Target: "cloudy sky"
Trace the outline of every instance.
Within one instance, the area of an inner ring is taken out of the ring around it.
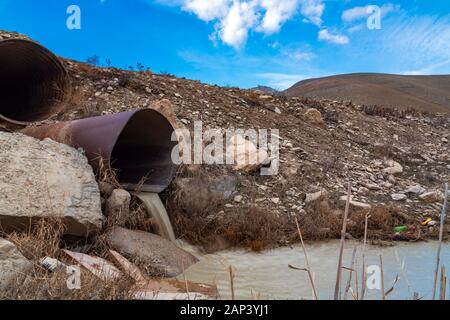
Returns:
[[[299,80],[342,73],[363,72],[377,72],[403,74],[439,74],[450,73],[450,2],[446,0],[403,0],[381,1],[341,0],[57,0],[0,0],[0,28],[25,33],[62,56],[84,61],[90,56],[97,55],[104,66],[108,58],[114,66],[125,68],[141,63],[155,72],[165,72],[214,84],[248,88],[261,84],[283,90]],[[66,23],[69,16],[66,9],[71,5],[77,5],[81,11],[81,30],[69,30]]]

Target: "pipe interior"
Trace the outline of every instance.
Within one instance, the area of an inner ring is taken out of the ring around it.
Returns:
[[[66,86],[66,72],[58,58],[45,48],[35,43],[24,40],[6,40],[0,42],[0,114],[12,119],[20,121],[37,121],[45,119],[53,112],[56,105],[63,100]]]
[[[153,110],[146,110],[146,112],[138,112],[130,119],[121,133],[114,147],[111,157],[111,165],[113,169],[117,170],[117,176],[119,181],[126,185],[138,186],[142,191],[159,192],[169,185],[174,176],[176,171],[176,167],[171,158],[171,152],[178,142],[170,140],[174,129],[166,118],[158,112]]]

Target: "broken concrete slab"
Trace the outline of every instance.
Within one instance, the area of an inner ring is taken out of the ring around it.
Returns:
[[[113,250],[109,250],[110,255],[115,262],[119,265],[124,272],[138,283],[144,283],[149,280],[145,277],[139,268],[133,264],[119,253]]]
[[[20,278],[25,276],[30,271],[32,267],[32,263],[21,254],[14,244],[4,239],[0,239],[0,291],[4,291],[16,285]]]
[[[174,279],[166,279],[156,280],[147,278],[136,265],[135,265],[119,253],[113,250],[109,250],[111,257],[121,268],[126,274],[136,281],[136,285],[133,290],[132,296],[138,300],[183,300],[187,299],[191,300],[202,299],[200,300],[211,299],[218,299],[218,294],[217,287],[212,285],[194,283],[189,281],[181,281]]]
[[[67,250],[62,251],[85,268],[94,275],[104,281],[114,281],[119,279],[122,277],[122,273],[116,267],[106,260],[99,257],[92,256]]]
[[[84,155],[73,148],[47,139],[42,141],[17,133],[10,133],[0,132],[0,228],[8,232],[14,230],[21,230],[27,227],[32,220],[49,217],[58,217],[63,218],[66,225],[66,234],[82,236],[101,228],[103,216],[101,210],[100,192],[92,169]]]
[[[138,261],[144,263],[148,268],[147,272],[167,277],[175,277],[194,264],[199,261],[196,257],[189,253],[179,248],[171,242],[157,235],[141,231],[134,231],[115,226],[107,235],[108,242],[112,248],[134,261]]]

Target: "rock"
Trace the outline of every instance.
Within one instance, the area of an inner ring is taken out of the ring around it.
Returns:
[[[129,213],[130,205],[131,201],[131,197],[130,193],[125,190],[121,189],[114,189],[109,198],[107,199],[105,209],[105,216],[127,216]]]
[[[14,230],[22,230],[29,225],[30,220],[48,217],[63,217],[66,225],[66,234],[83,236],[102,227],[103,216],[101,210],[100,192],[92,168],[83,154],[71,147],[46,139],[42,141],[17,133],[10,133],[0,132],[0,228],[8,232]]]
[[[267,151],[260,149],[251,141],[246,139],[241,135],[237,134],[231,138],[228,142],[226,150],[226,159],[234,159],[234,170],[248,172],[252,172],[257,170],[269,159]]]
[[[311,108],[307,110],[306,111],[303,115],[304,120],[309,123],[315,125],[320,126],[324,126],[325,124],[324,119],[323,121],[322,115],[319,110],[312,108]]]
[[[391,197],[394,201],[403,201],[407,199],[407,196],[404,194],[392,194]]]
[[[353,200],[353,196],[351,196],[350,199],[350,207],[352,207],[358,209],[366,209],[371,208],[371,205],[369,204],[364,203]],[[346,202],[347,200],[347,195],[345,195],[340,197],[340,201]]]
[[[427,203],[431,203],[443,201],[444,197],[443,193],[439,191],[435,190],[437,191],[432,191],[421,194],[419,197],[421,200]]]
[[[238,195],[234,197],[234,201],[238,203],[242,202],[243,198],[241,195]]]
[[[265,101],[269,101],[273,100],[273,97],[269,95],[260,95],[258,98],[261,100]]]
[[[366,188],[373,191],[377,191],[382,190],[382,189],[383,188],[378,185],[374,183],[367,183],[363,184]]]
[[[405,193],[420,194],[424,193],[426,190],[426,189],[419,185],[416,185],[408,187]]]
[[[4,239],[0,239],[0,293],[16,285],[16,281],[20,280],[20,278],[27,274],[27,272],[31,270],[33,264],[21,254],[18,250],[14,244]]]
[[[179,248],[171,242],[159,236],[147,232],[127,230],[119,227],[115,227],[107,235],[108,242],[112,248],[133,261],[138,261],[148,266],[147,273],[162,275],[168,277],[175,277],[194,264],[199,260],[191,254]]]
[[[275,204],[278,204],[280,202],[280,198],[271,198],[270,201]]]
[[[383,168],[383,172],[390,175],[394,175],[403,172],[403,168],[398,162],[391,160],[387,162],[388,167],[384,169]]]
[[[315,201],[319,199],[327,194],[327,191],[324,189],[323,189],[319,191],[318,192],[306,194],[305,203],[309,203]]]

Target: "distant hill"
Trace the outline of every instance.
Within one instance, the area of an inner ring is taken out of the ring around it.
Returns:
[[[380,74],[361,73],[359,74],[348,74],[300,81],[285,91],[286,95],[291,97],[296,96],[302,96],[314,98],[323,98],[335,100],[350,100],[356,104],[377,105],[400,108],[407,108],[411,107],[422,111],[437,112],[446,112],[450,113],[450,75],[426,76],[408,76],[384,74]]]
[[[252,90],[257,90],[270,94],[274,94],[280,92],[277,90],[267,86],[263,86],[259,85],[259,86],[249,89]]]

